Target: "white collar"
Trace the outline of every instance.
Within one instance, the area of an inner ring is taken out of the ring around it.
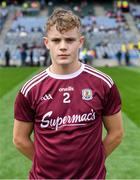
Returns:
[[[50,71],[49,66],[46,70],[46,71],[50,77],[51,77],[55,79],[71,79],[76,77],[81,74],[84,69],[85,65],[86,64],[81,63],[81,67],[75,72],[70,74],[66,74],[62,75],[53,73]]]

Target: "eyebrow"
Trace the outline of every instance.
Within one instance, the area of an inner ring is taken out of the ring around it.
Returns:
[[[67,40],[76,40],[76,38],[74,37],[67,37],[63,39]],[[53,37],[49,39],[53,40],[61,40],[63,38],[55,37]]]

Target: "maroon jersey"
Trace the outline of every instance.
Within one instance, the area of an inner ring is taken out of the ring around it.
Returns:
[[[60,75],[54,74],[47,69],[34,77],[23,86],[16,99],[15,106],[15,119],[22,121],[34,123],[34,135],[35,153],[32,168],[29,175],[30,179],[75,179],[104,179],[106,174],[105,165],[105,159],[104,148],[102,142],[102,117],[105,116],[112,115],[120,111],[121,105],[121,100],[117,89],[111,78],[98,70],[84,64],[81,64],[81,68],[77,72],[66,75]]]

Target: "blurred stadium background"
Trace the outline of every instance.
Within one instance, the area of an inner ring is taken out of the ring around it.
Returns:
[[[83,48],[79,53],[79,57],[83,62],[94,66],[108,74],[114,79],[119,88],[123,104],[123,116],[125,131],[124,140],[118,149],[108,158],[106,163],[107,167],[107,179],[140,179],[140,142],[139,144],[140,135],[140,63],[140,1],[138,0],[129,1],[125,0],[106,1],[100,0],[83,0],[79,1],[73,0],[55,0],[47,1],[43,0],[39,1],[24,1],[8,0],[6,1],[0,1],[0,179],[27,179],[29,168],[30,170],[31,163],[18,152],[14,147],[12,143],[13,113],[13,106],[15,97],[22,84],[34,74],[40,71],[50,64],[50,59],[49,54],[43,44],[44,26],[47,18],[55,7],[64,7],[72,10],[81,17],[82,23],[82,33],[86,36],[86,41]]]

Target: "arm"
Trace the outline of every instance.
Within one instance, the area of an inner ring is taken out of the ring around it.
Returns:
[[[14,123],[13,134],[13,142],[17,149],[28,158],[31,160],[33,160],[34,152],[34,146],[33,142],[30,137],[33,129],[33,123],[20,121],[15,119]]]
[[[103,143],[105,151],[106,158],[107,157],[108,157],[116,147],[120,144],[123,137],[124,129],[123,131],[122,118],[121,111],[113,115],[109,116],[105,116],[103,120],[103,125],[104,123],[105,128],[107,131],[107,133],[104,139],[103,138]]]

